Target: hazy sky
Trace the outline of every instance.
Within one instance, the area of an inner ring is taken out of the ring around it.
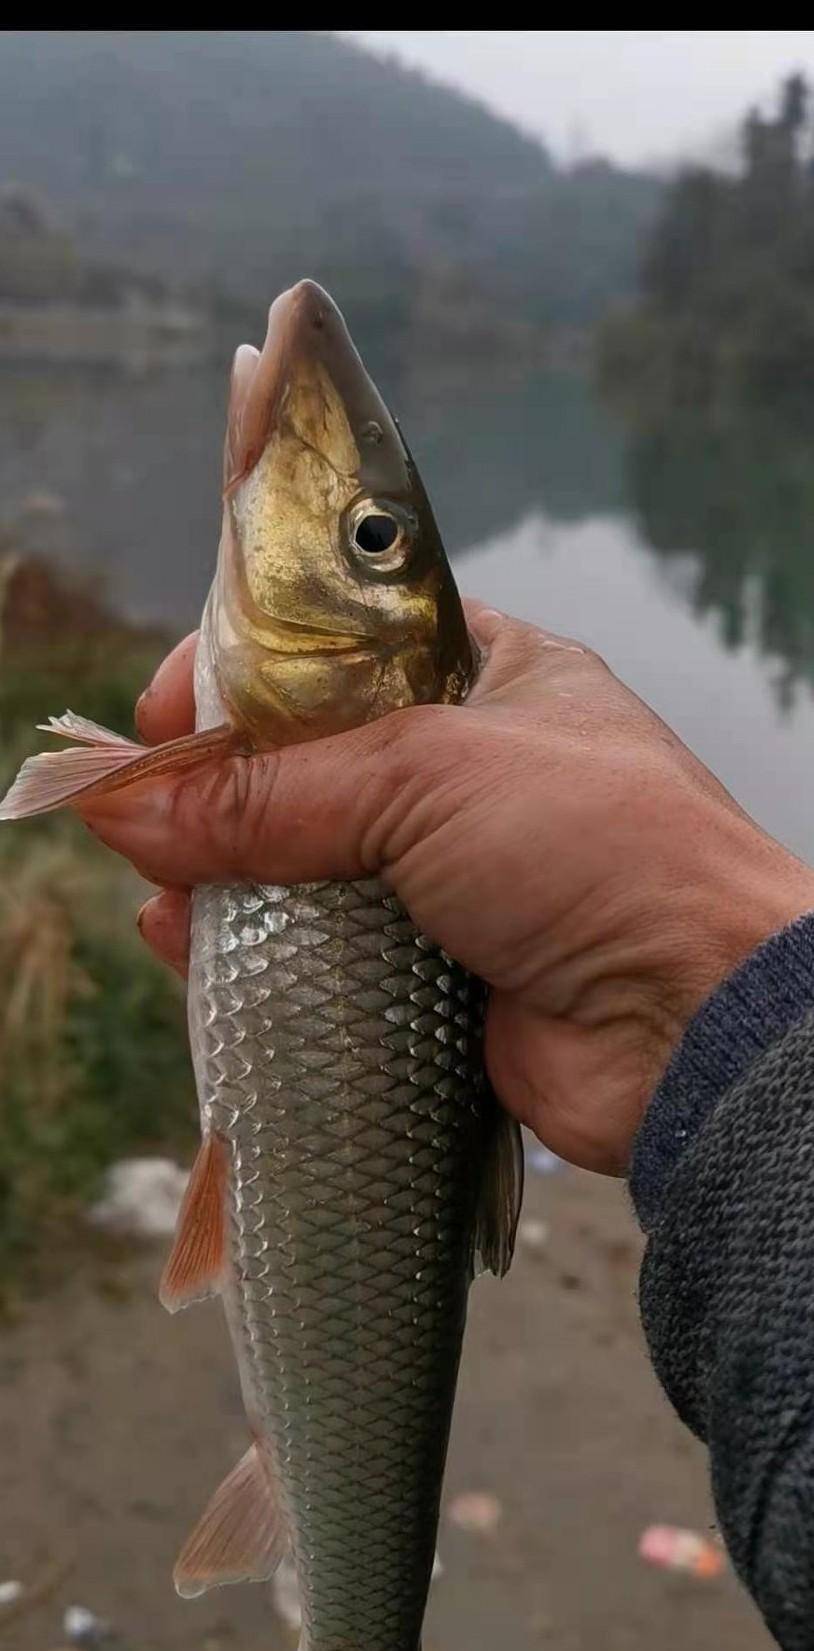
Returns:
[[[622,162],[665,160],[683,154],[712,150],[725,140],[748,103],[767,99],[780,75],[799,66],[814,74],[814,31],[343,31],[377,50],[393,50],[407,61],[467,90],[526,128],[546,138],[559,157],[599,149]]]

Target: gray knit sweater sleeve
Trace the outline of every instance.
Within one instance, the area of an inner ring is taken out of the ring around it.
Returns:
[[[642,1319],[656,1370],[681,1419],[709,1446],[713,1487],[721,1527],[735,1566],[784,1651],[814,1651],[814,914],[772,937],[712,997],[691,1023],[648,1110],[634,1150],[630,1190],[648,1239],[640,1284]]]

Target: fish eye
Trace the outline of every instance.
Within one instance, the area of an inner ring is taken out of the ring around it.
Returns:
[[[376,555],[391,548],[398,536],[399,526],[393,517],[387,514],[372,511],[359,518],[354,527],[353,539],[356,549],[365,554]]]
[[[389,502],[368,497],[359,500],[350,509],[346,523],[347,543],[352,560],[372,576],[399,573],[410,559],[417,524],[410,511]]]

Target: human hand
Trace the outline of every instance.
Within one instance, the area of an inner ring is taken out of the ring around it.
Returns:
[[[188,887],[197,883],[251,880],[284,883],[379,874],[391,885],[420,927],[491,986],[486,1032],[486,1063],[501,1102],[558,1154],[588,1169],[622,1174],[645,1106],[687,1021],[710,991],[766,936],[814,904],[814,873],[757,827],[675,735],[588,649],[471,603],[468,619],[486,653],[485,666],[465,705],[413,707],[336,737],[253,757],[233,756],[191,773],[140,784],[85,803],[84,816],[99,836],[165,889],[141,913],[142,934],[165,961],[183,968],[188,939]],[[139,705],[139,726],[150,743],[176,737],[193,727],[192,666],[195,638],[187,638],[163,664]]]

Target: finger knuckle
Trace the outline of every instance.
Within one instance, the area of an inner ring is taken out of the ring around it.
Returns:
[[[590,645],[578,639],[540,631],[538,635],[538,658],[545,668],[560,671],[586,671],[608,672],[610,668],[604,658]]]
[[[481,670],[474,698],[478,698],[480,691],[486,691],[496,683],[508,681],[523,674],[540,662],[545,652],[546,634],[537,627],[515,619],[506,621],[488,643],[481,664]]]
[[[454,756],[458,739],[464,735],[464,722],[460,708],[448,705],[426,705],[416,707],[410,712],[409,723],[405,720],[404,731],[399,742],[398,759],[404,777],[408,779],[419,773],[429,778],[440,768],[446,770]]]
[[[585,662],[594,669],[603,673],[610,673],[611,669],[607,661],[602,654],[592,647],[588,646],[583,646],[583,654]]]

